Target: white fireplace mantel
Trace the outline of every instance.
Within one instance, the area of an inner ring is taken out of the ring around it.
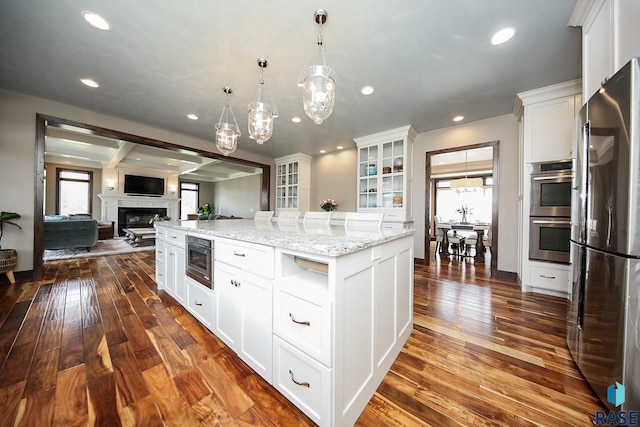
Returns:
[[[118,228],[118,208],[122,207],[135,208],[133,207],[150,208],[167,208],[167,216],[174,219],[178,218],[180,199],[175,197],[163,197],[137,196],[120,194],[116,195],[99,194],[98,196],[102,201],[101,217],[103,221],[114,221],[116,231]]]

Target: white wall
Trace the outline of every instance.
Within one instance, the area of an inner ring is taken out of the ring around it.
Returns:
[[[253,219],[256,211],[260,210],[261,183],[262,175],[261,174],[213,183],[215,213],[228,216],[235,216],[247,219]]]
[[[23,230],[8,226],[1,243],[3,248],[12,248],[18,250],[18,264],[15,271],[31,270],[33,266],[33,239],[34,217],[35,135],[36,113],[44,114],[168,142],[192,148],[215,152],[214,140],[203,140],[104,115],[40,98],[0,89],[0,211],[18,212],[22,217],[18,220]],[[275,182],[275,164],[273,159],[239,150],[234,153],[234,157],[271,165],[272,172],[271,183]]]
[[[319,202],[324,199],[331,198],[339,202],[337,210],[341,212],[357,211],[357,148],[344,150],[312,157],[311,169],[310,211],[320,211]]]
[[[415,258],[424,258],[425,224],[425,202],[426,152],[492,141],[499,141],[500,158],[499,167],[500,178],[498,183],[499,197],[498,209],[499,215],[499,242],[498,271],[517,272],[518,265],[517,252],[518,243],[517,238],[518,233],[517,212],[519,164],[518,157],[518,121],[514,115],[510,114],[422,133],[417,136],[414,145],[413,169],[414,173],[414,184],[413,217],[416,230],[415,239]]]

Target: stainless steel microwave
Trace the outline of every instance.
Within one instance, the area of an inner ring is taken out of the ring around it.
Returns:
[[[572,160],[565,161],[538,163],[532,164],[533,170],[531,176],[531,191],[530,216],[561,217],[571,217],[572,179]]]

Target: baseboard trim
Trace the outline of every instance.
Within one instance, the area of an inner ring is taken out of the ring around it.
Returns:
[[[517,282],[518,281],[518,277],[517,273],[513,272],[504,271],[500,270],[496,270],[496,274],[495,274],[494,278],[502,280],[509,280]]]

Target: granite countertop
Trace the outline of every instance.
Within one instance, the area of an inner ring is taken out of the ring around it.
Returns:
[[[173,228],[185,231],[189,234],[200,235],[208,235],[275,247],[328,256],[341,256],[414,234],[415,229],[345,230],[344,226],[333,225],[308,227],[301,223],[291,224],[261,223],[250,220],[192,220],[188,221],[170,221],[156,222],[154,226]]]

